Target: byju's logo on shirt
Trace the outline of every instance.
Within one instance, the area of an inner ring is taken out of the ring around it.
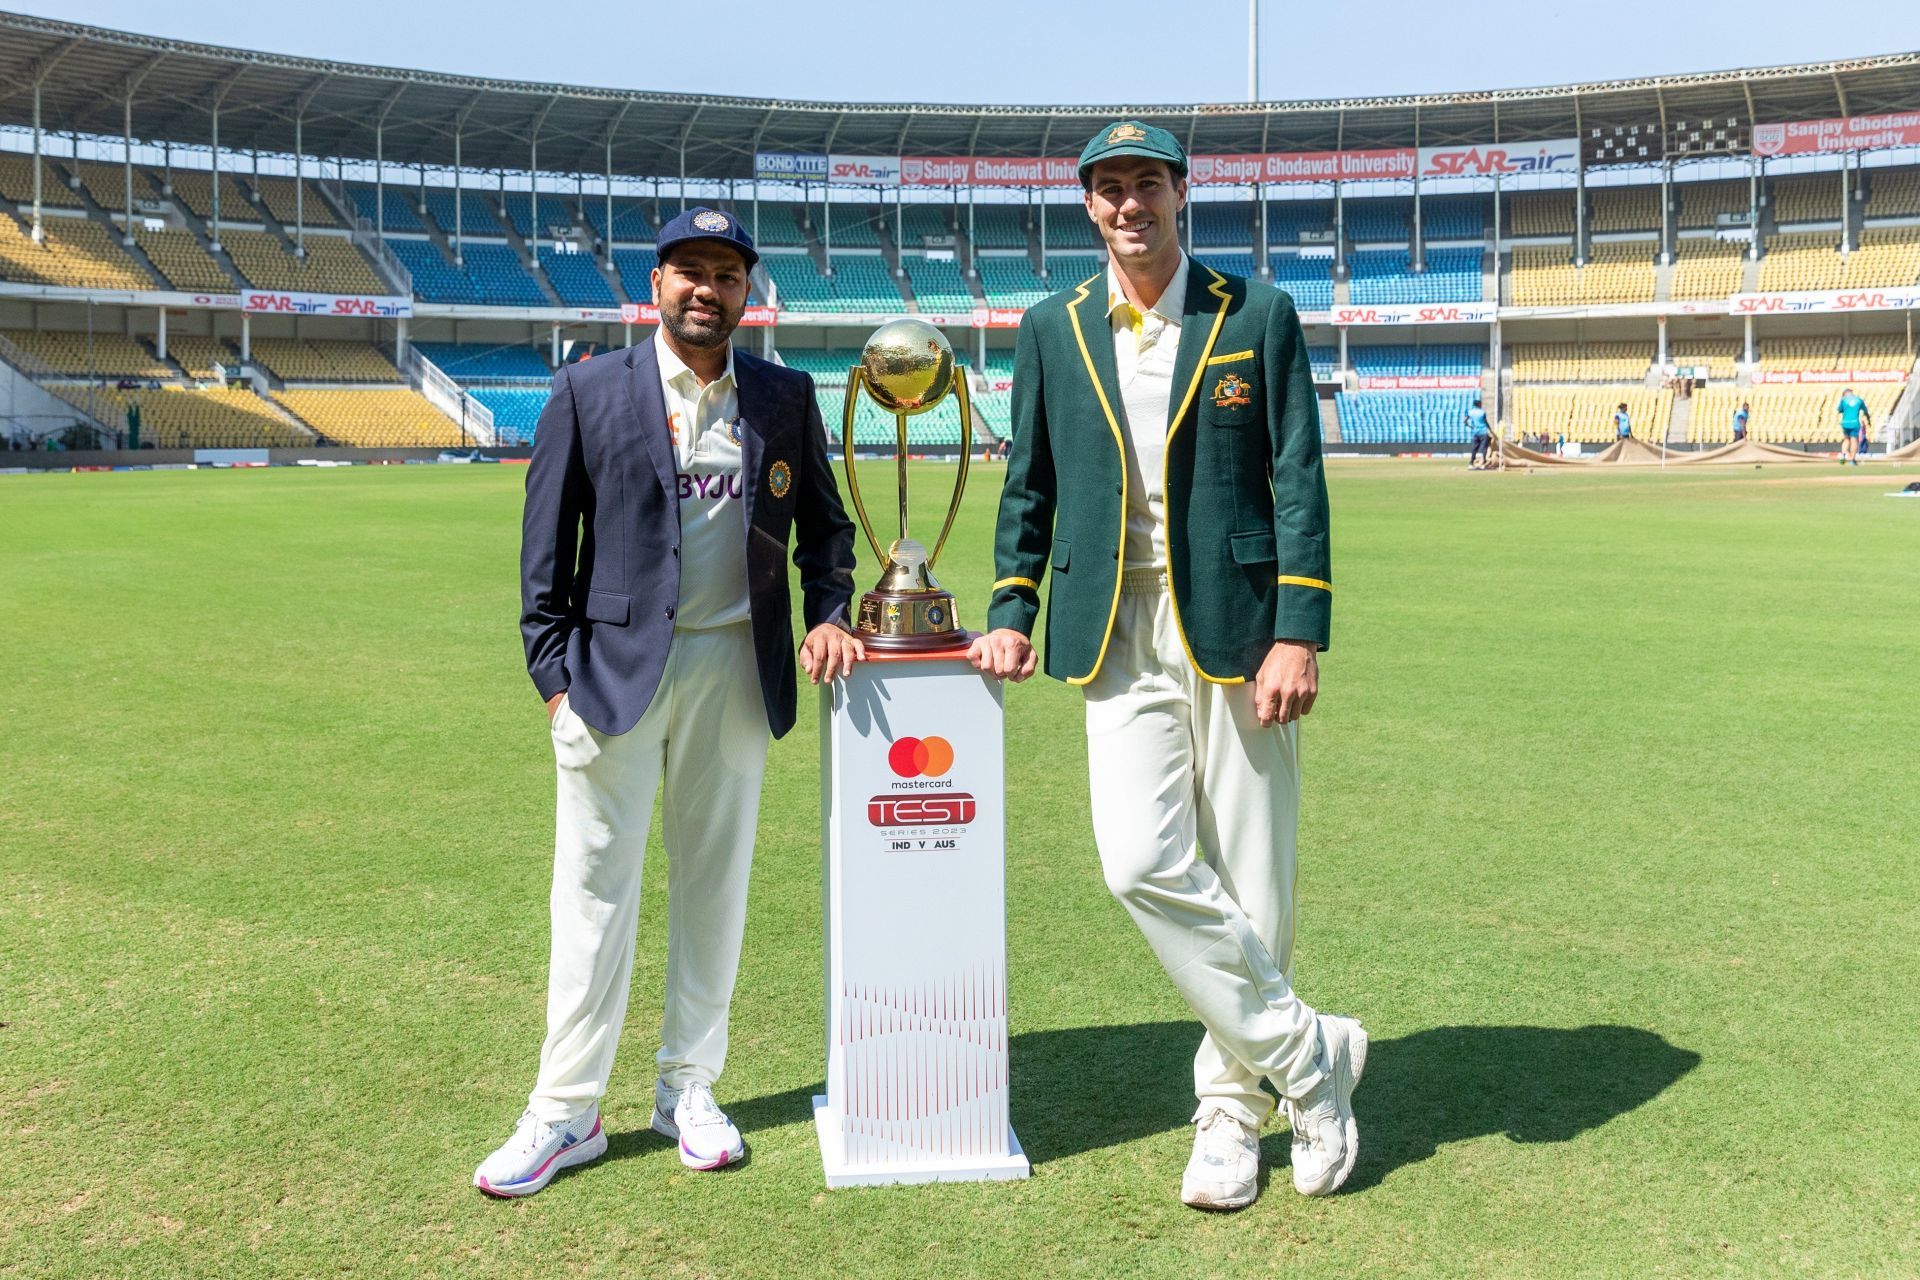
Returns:
[[[708,472],[696,471],[677,473],[678,497],[682,500],[698,500],[716,501],[728,498],[740,500],[744,493],[742,479],[738,472]]]

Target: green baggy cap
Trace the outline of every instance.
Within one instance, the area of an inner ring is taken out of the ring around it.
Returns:
[[[1183,146],[1170,131],[1138,121],[1119,121],[1106,126],[1087,143],[1080,156],[1078,170],[1083,186],[1087,184],[1090,170],[1100,160],[1123,156],[1140,156],[1166,161],[1177,178],[1188,174],[1188,161]]]

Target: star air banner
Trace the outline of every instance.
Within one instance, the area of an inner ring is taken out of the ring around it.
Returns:
[[[1455,145],[1439,147],[1422,147],[1419,151],[1419,174],[1422,179],[1443,178],[1511,176],[1547,174],[1573,174],[1579,166],[1579,144],[1575,138],[1541,142]]]
[[[1920,310],[1920,285],[1876,289],[1756,293],[1736,294],[1729,301],[1729,312],[1734,315],[1790,314]]]
[[[899,186],[901,174],[901,158],[897,156],[833,155],[828,158],[827,179],[830,184],[873,186]]]
[[[1494,302],[1475,302],[1471,303],[1337,306],[1331,310],[1331,323],[1341,326],[1436,324],[1451,323],[1484,324],[1496,319],[1498,304]]]
[[[1763,157],[1840,153],[1856,151],[1920,146],[1920,113],[1890,114],[1754,125],[1752,137],[1752,152]]]

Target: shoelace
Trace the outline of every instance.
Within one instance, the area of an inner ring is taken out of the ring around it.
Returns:
[[[1217,1109],[1209,1112],[1199,1123],[1198,1130],[1206,1147],[1231,1147],[1237,1151],[1244,1148],[1244,1127],[1224,1111]]]
[[[521,1154],[530,1154],[535,1152],[556,1133],[563,1131],[567,1125],[541,1122],[529,1109],[522,1116],[517,1123],[515,1136],[523,1138],[518,1149]]]
[[[687,1107],[689,1120],[695,1125],[722,1124],[726,1123],[724,1115],[706,1085],[691,1085],[683,1092],[681,1100]]]

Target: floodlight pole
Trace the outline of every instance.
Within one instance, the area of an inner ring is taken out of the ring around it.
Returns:
[[[1259,0],[1249,0],[1248,75],[1248,102],[1254,103],[1259,101],[1259,89],[1258,58]]]

